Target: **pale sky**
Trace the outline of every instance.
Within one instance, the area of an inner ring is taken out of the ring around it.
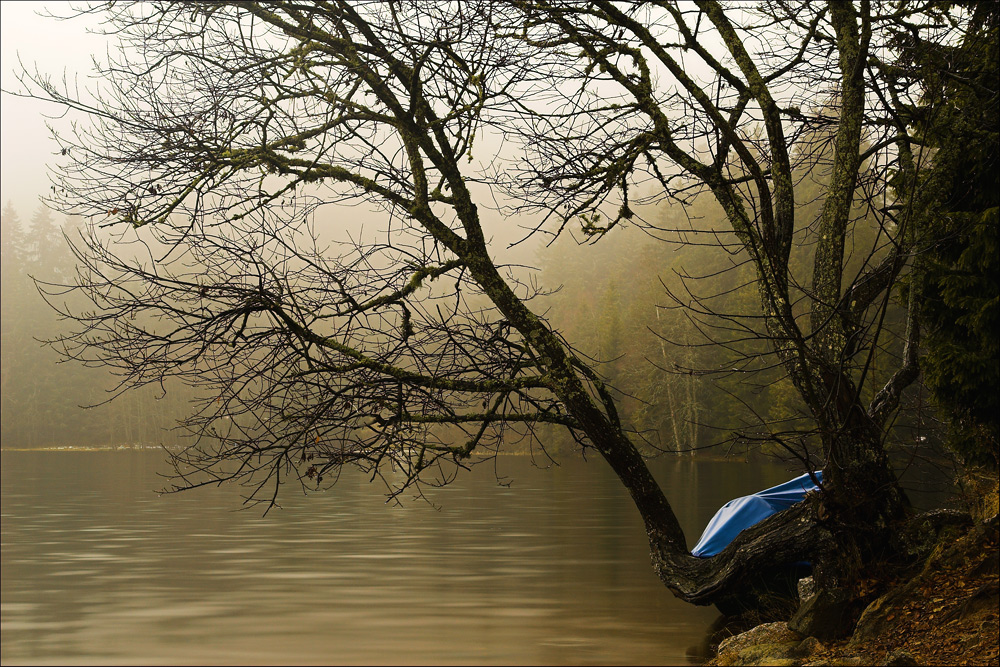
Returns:
[[[98,26],[94,19],[59,20],[37,15],[49,12],[64,16],[72,13],[69,2],[19,2],[4,0],[0,5],[0,29],[2,52],[0,67],[0,86],[5,91],[21,90],[15,75],[21,63],[31,72],[36,66],[58,84],[64,76],[71,81],[77,75],[80,88],[93,87],[92,58],[95,53],[103,61],[112,40],[88,31]],[[46,166],[56,160],[57,146],[46,127],[46,115],[58,117],[63,110],[55,104],[15,96],[5,92],[0,97],[0,124],[2,128],[2,170],[0,208],[11,201],[25,224],[39,204],[39,198],[51,187]],[[484,220],[506,243],[521,238],[524,233],[522,218],[515,228],[495,212],[482,208]],[[70,118],[56,118],[53,123],[64,131],[69,131]],[[484,136],[481,145],[492,145],[492,140]]]
[[[50,74],[57,85],[65,75],[71,82],[78,75],[80,88],[95,85],[92,76],[92,55],[96,53],[102,61],[113,40],[88,32],[98,24],[90,17],[62,21],[37,15],[48,13],[65,16],[71,13],[71,3],[79,6],[81,2],[21,2],[6,0],[0,3],[0,30],[2,34],[2,62],[0,66],[0,87],[6,92],[22,89],[14,73],[20,69],[19,59],[29,71],[33,71],[36,63],[40,71]],[[47,116],[58,116],[63,110],[55,104],[15,96],[5,92],[0,95],[2,130],[2,190],[0,194],[0,209],[11,201],[25,224],[39,204],[39,200],[50,188],[47,165],[56,159],[57,147],[46,126]],[[70,118],[56,118],[53,124],[65,131],[69,130]]]
[[[78,75],[80,88],[95,85],[92,76],[92,56],[96,53],[102,61],[113,40],[87,31],[97,26],[96,20],[89,18],[62,21],[37,15],[48,12],[64,16],[71,13],[71,3],[79,6],[81,2],[21,2],[6,0],[0,2],[2,39],[2,62],[0,66],[0,86],[5,91],[21,90],[14,73],[20,68],[18,58],[29,71],[33,71],[36,63],[40,71],[50,74],[54,82],[59,83],[64,75],[71,81]],[[0,194],[0,209],[11,201],[25,225],[39,204],[39,200],[50,188],[47,165],[55,161],[58,148],[46,126],[47,116],[58,116],[62,110],[57,105],[3,93],[0,97],[0,120],[2,124],[2,190]],[[484,220],[502,228],[510,226],[499,223],[495,212],[483,209]],[[508,229],[502,235],[507,242],[521,238],[524,230]],[[70,128],[70,118],[56,118],[53,123],[66,132]]]
[[[36,13],[48,9],[57,14],[67,14],[67,2],[22,2],[2,1],[0,5],[0,86],[4,91],[16,90],[20,87],[15,77],[19,57],[30,71],[36,62],[40,70],[49,73],[57,81],[65,74],[81,74],[81,85],[90,70],[92,52],[104,54],[106,41],[103,37],[87,33],[88,22],[83,20],[63,21],[40,17]],[[49,184],[46,168],[56,149],[45,125],[45,113],[52,114],[60,112],[56,106],[3,93],[0,97],[0,125],[2,129],[2,170],[0,207],[12,201],[23,222],[27,222],[38,205],[38,197],[48,190]]]

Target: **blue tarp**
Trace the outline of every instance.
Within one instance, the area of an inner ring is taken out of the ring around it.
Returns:
[[[731,500],[718,511],[707,526],[697,544],[692,551],[693,556],[709,558],[719,553],[734,540],[739,533],[777,512],[787,509],[802,500],[807,492],[819,489],[807,473],[782,484],[751,495]],[[822,471],[813,473],[818,480],[822,482]]]

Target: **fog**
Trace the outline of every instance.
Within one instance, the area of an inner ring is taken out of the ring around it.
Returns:
[[[71,120],[87,121],[80,116],[68,118],[56,104],[11,94],[23,89],[16,76],[22,65],[29,72],[38,71],[48,75],[57,85],[64,80],[89,92],[95,90],[98,84],[91,75],[93,57],[102,60],[105,53],[116,48],[113,40],[100,34],[100,23],[92,17],[78,17],[71,20],[60,20],[47,15],[66,16],[72,12],[72,2],[20,2],[0,1],[2,16],[2,66],[0,70],[0,82],[5,93],[0,96],[2,131],[2,206],[11,203],[25,224],[50,188],[48,166],[59,151],[47,124],[62,132],[69,132]],[[521,220],[512,224],[493,209],[493,195],[484,189],[480,194],[480,204],[487,233],[495,240],[493,251],[504,261],[533,264],[539,242],[519,243],[538,223],[533,220]],[[384,227],[385,215],[358,207],[352,210],[351,219],[371,230]],[[489,153],[500,150],[500,140],[487,135],[481,139],[477,157],[490,158]],[[318,222],[333,222],[334,213],[326,207]],[[344,219],[337,215],[335,224],[340,225]]]
[[[4,206],[9,201],[25,217],[37,207],[38,200],[49,188],[46,166],[55,152],[54,143],[46,126],[47,116],[58,116],[59,110],[53,104],[14,96],[6,92],[19,90],[16,75],[19,60],[31,71],[36,62],[40,71],[49,72],[56,81],[64,74],[71,80],[74,75],[81,75],[79,81],[84,85],[92,54],[103,52],[108,41],[103,37],[86,31],[95,24],[88,20],[60,21],[38,15],[48,12],[55,14],[67,13],[70,4],[53,2],[41,3],[4,1],[0,3],[2,59],[0,70],[0,83],[6,94],[0,95],[0,122],[2,129],[2,197]]]

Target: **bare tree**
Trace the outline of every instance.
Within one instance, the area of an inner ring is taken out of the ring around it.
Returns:
[[[202,407],[186,421],[198,440],[174,458],[179,489],[230,480],[248,485],[250,499],[274,503],[285,480],[325,486],[347,462],[375,472],[388,461],[406,471],[401,489],[450,479],[456,470],[542,423],[563,425],[584,446],[597,450],[630,493],[645,522],[655,571],[676,596],[704,605],[744,594],[757,578],[798,560],[813,559],[826,586],[844,585],[854,563],[885,543],[904,503],[881,446],[884,423],[913,372],[912,355],[870,409],[862,406],[854,356],[910,249],[903,223],[884,227],[891,251],[844,286],[843,260],[857,188],[885,175],[861,168],[882,155],[898,124],[883,137],[865,137],[874,29],[886,20],[865,3],[769,7],[769,26],[715,4],[549,3],[413,2],[144,3],[98,8],[123,45],[119,58],[99,69],[104,91],[90,102],[36,74],[23,79],[30,93],[84,112],[93,123],[58,137],[64,158],[54,188],[61,208],[89,216],[92,230],[79,249],[79,288],[95,304],[92,311],[71,313],[83,327],[62,342],[67,355],[118,369],[125,389],[179,376],[203,389]],[[630,193],[645,172],[670,196],[682,199],[692,183],[712,189],[756,270],[765,334],[812,411],[823,439],[827,478],[822,499],[758,523],[712,560],[692,557],[672,508],[619,421],[613,396],[596,371],[529,306],[534,293],[494,261],[479,212],[491,196],[484,183],[496,178],[472,163],[474,140],[489,123],[531,136],[537,160],[515,181],[525,202],[558,211],[564,221],[582,215],[592,231],[602,231],[598,209],[619,194],[618,218],[632,218]],[[831,125],[836,148],[821,217],[815,223],[816,267],[809,287],[788,274],[788,256],[797,233],[792,180],[795,140],[815,124]],[[362,202],[383,212],[385,227],[349,240],[317,231],[311,221],[328,206],[344,217]],[[777,101],[778,89],[818,83],[838,89],[839,116],[810,117]],[[745,47],[757,30],[773,30],[780,19],[794,41],[760,54]],[[713,79],[698,83],[679,53],[702,59]],[[792,294],[811,301],[810,328],[804,328]],[[597,81],[621,91],[611,100],[589,89]],[[663,71],[672,87],[658,89],[654,71]]]

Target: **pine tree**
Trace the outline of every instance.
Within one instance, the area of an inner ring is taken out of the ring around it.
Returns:
[[[904,198],[929,193],[935,199],[921,211],[931,242],[921,262],[920,288],[926,329],[923,368],[927,384],[946,417],[951,417],[951,445],[966,464],[992,470],[994,482],[998,464],[1000,397],[1000,282],[1000,165],[996,154],[1000,140],[1000,110],[997,97],[1000,60],[1000,9],[993,3],[980,3],[975,10],[974,27],[958,47],[920,42],[912,50],[913,64],[922,72],[926,90],[922,104],[909,110],[921,131],[919,138],[936,151],[931,167],[901,193]]]

